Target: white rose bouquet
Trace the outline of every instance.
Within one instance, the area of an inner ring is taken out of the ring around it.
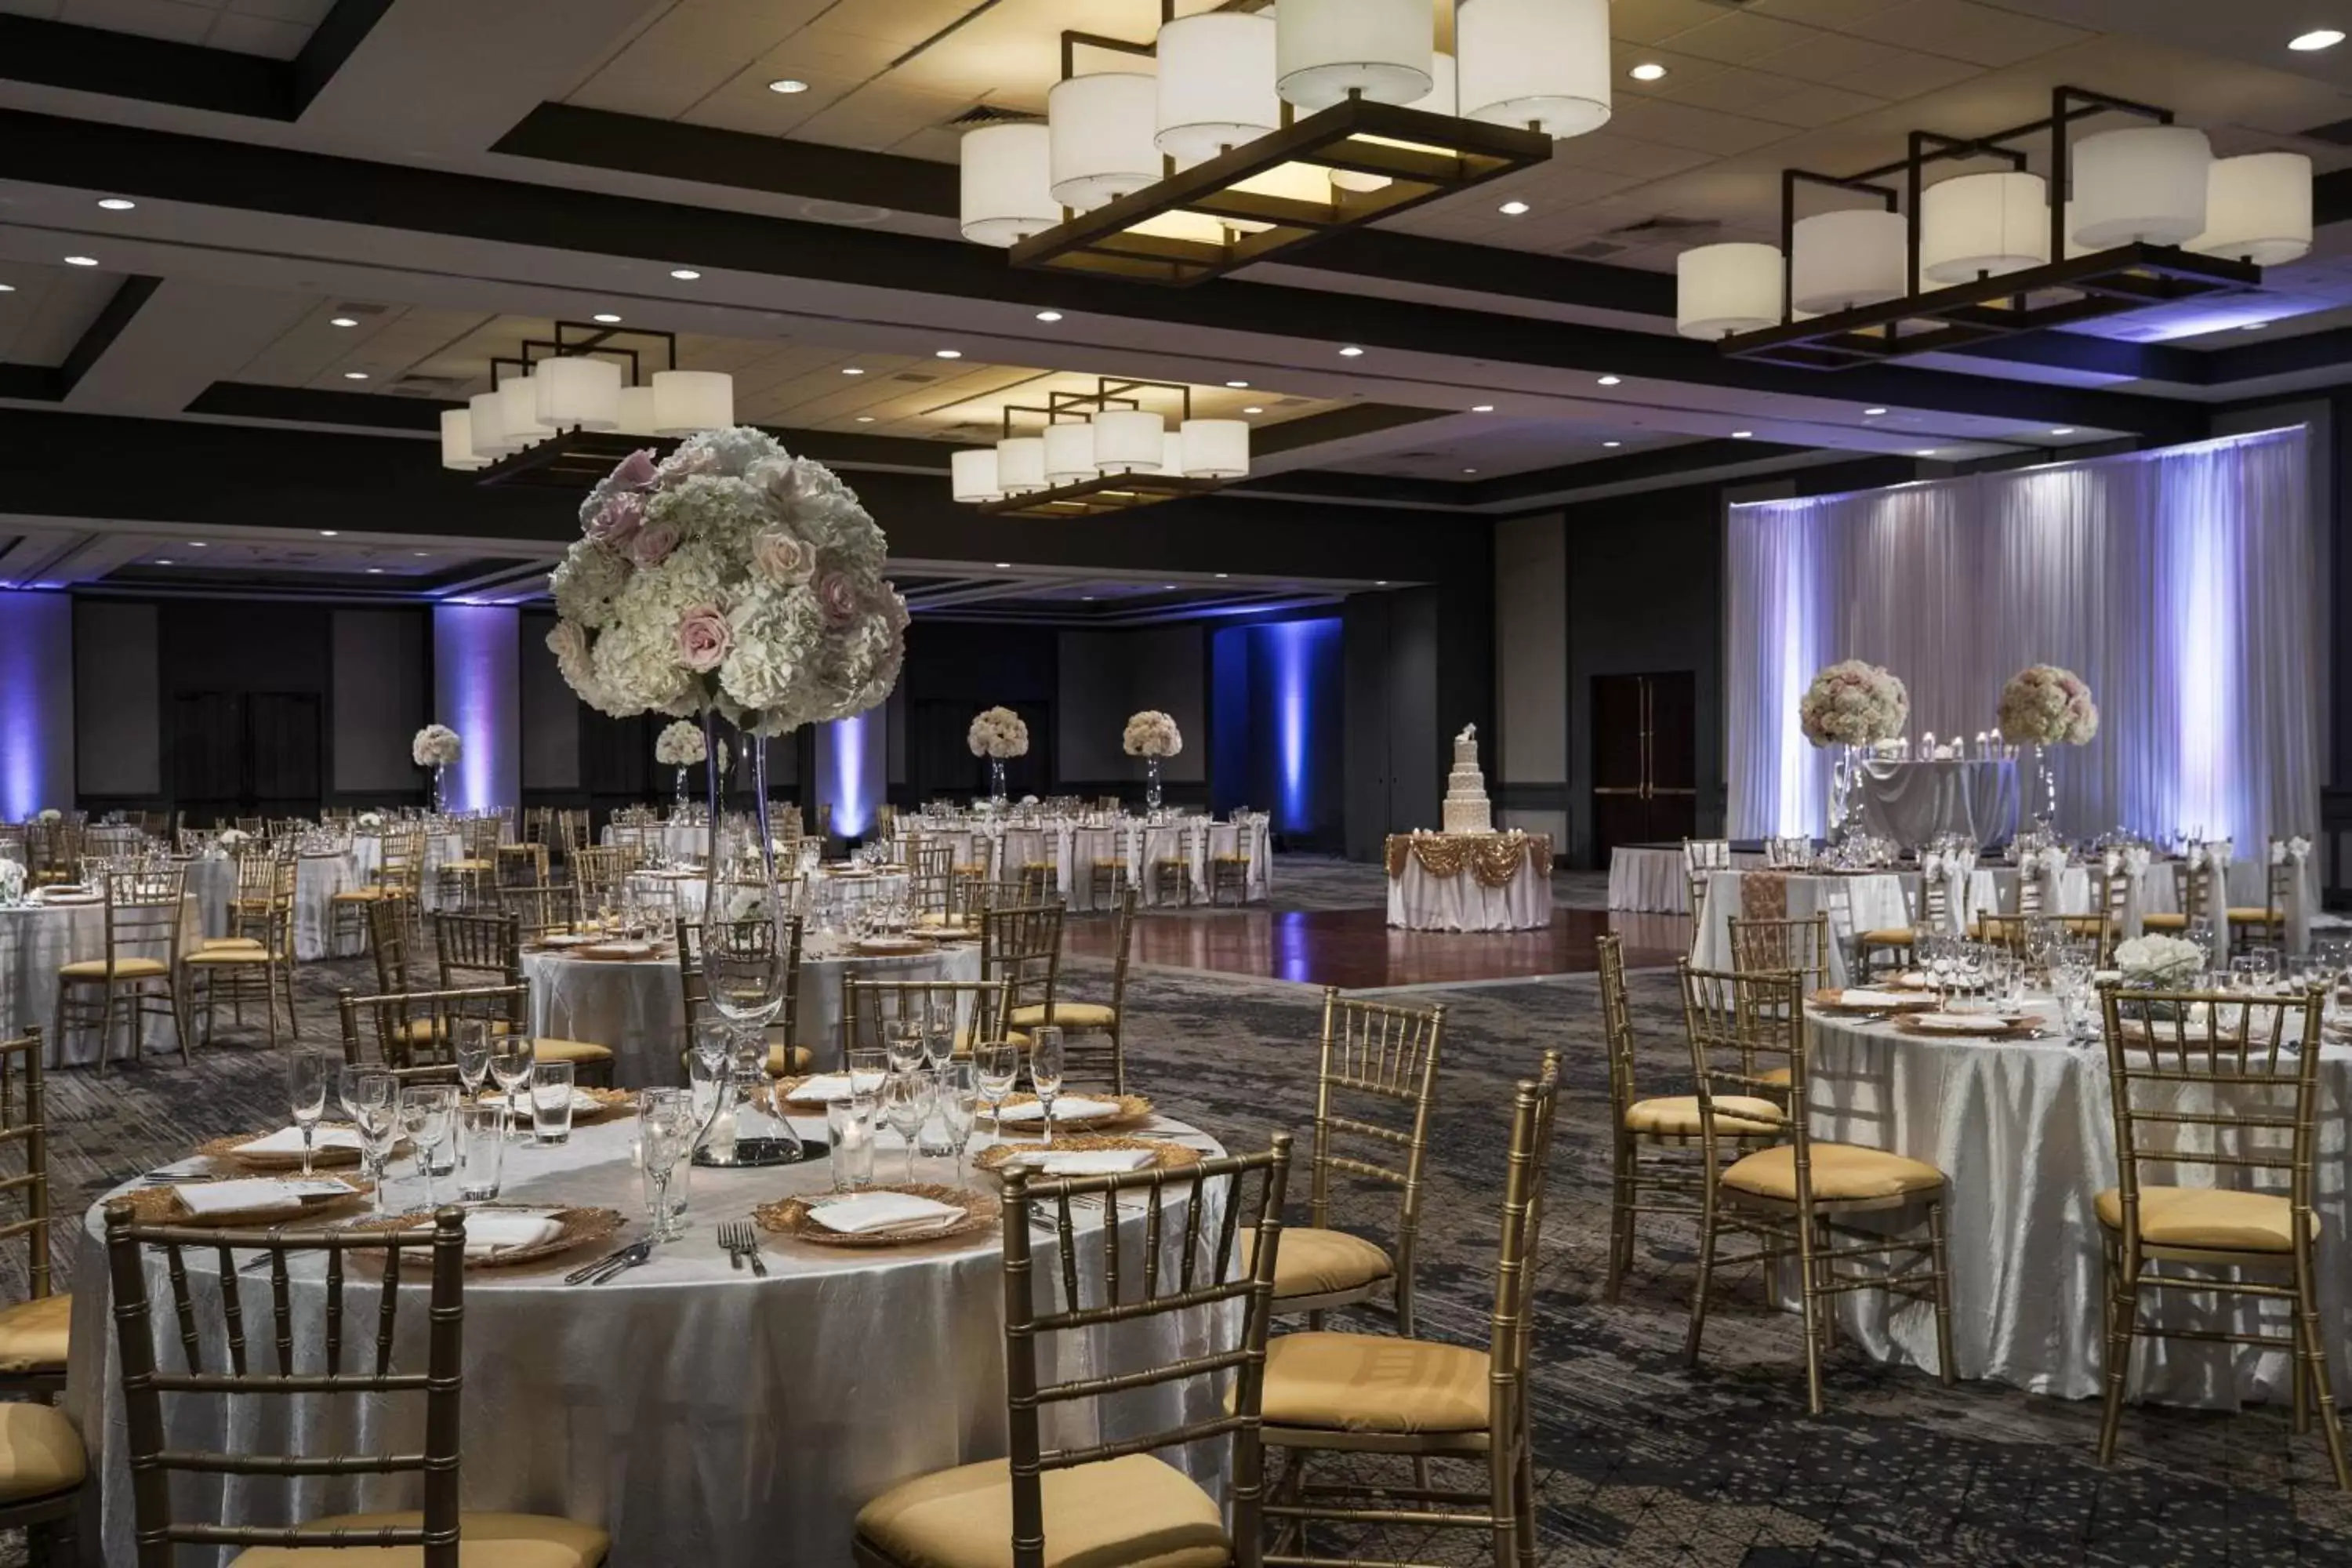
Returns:
[[[973,719],[968,732],[968,744],[972,755],[998,760],[1025,755],[1029,748],[1029,735],[1024,722],[1013,710],[999,706],[983,710]]]
[[[703,762],[708,754],[708,744],[701,727],[689,720],[680,719],[665,727],[657,735],[655,749],[656,762],[673,767],[689,766]]]
[[[1908,696],[1904,683],[1886,669],[1860,660],[1844,660],[1826,668],[1816,676],[1801,700],[1800,717],[1803,733],[1815,747],[1832,744],[1867,746],[1900,734],[1908,721]]]
[[[62,815],[58,808],[44,808],[37,813],[37,820],[44,823],[54,823],[61,820]]]
[[[853,493],[824,465],[793,457],[764,432],[740,426],[695,435],[657,464],[650,449],[633,453],[594,487],[580,510],[584,537],[572,544],[550,582],[561,618],[547,640],[569,685],[589,704],[616,718],[654,710],[682,717],[711,710],[757,734],[780,734],[807,723],[845,718],[881,704],[899,675],[908,616],[903,600],[882,576],[887,541]]]
[[[2084,744],[2096,735],[2100,717],[2088,684],[2070,669],[2039,663],[2021,670],[2005,683],[2000,698],[1998,722],[2002,738],[2013,744]]]
[[[358,828],[371,831],[379,830],[383,827],[385,820],[383,815],[379,812],[371,811],[359,814],[355,819],[355,825]]]
[[[235,849],[250,842],[252,836],[248,831],[234,827],[220,830],[216,841],[224,849]]]
[[[1132,715],[1127,722],[1123,739],[1125,754],[1152,758],[1167,758],[1179,754],[1182,748],[1181,733],[1172,717],[1160,710],[1143,710]]]
[[[2123,942],[2116,949],[2115,963],[2126,980],[2135,984],[2156,986],[2180,985],[2192,981],[2204,968],[2209,958],[2205,949],[2185,939],[2150,933]]]
[[[412,741],[412,759],[418,767],[436,767],[454,764],[460,760],[463,742],[457,732],[444,724],[431,723],[417,731]]]

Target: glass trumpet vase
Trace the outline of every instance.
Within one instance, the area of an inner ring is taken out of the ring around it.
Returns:
[[[679,816],[684,816],[689,805],[688,768],[686,764],[678,764],[675,771],[675,792],[677,811]]]
[[[446,763],[434,765],[432,770],[430,786],[430,808],[436,815],[445,811],[446,804]]]
[[[2057,790],[2052,748],[2044,743],[2032,746],[2032,778],[2031,805],[2034,826],[2046,832],[2054,830],[2057,813]]]
[[[694,1157],[697,1163],[723,1166],[755,1166],[799,1163],[810,1151],[776,1113],[767,1067],[767,1030],[783,1007],[793,940],[792,917],[778,878],[767,798],[766,746],[748,732],[757,717],[747,719],[745,741],[751,748],[754,800],[749,813],[726,813],[719,770],[708,769],[708,846],[702,912],[698,931],[703,987],[709,1005],[731,1030],[730,1063],[720,1105]],[[718,756],[718,717],[704,714],[708,755]]]
[[[990,761],[990,772],[992,798],[1000,808],[1006,803],[1008,796],[1006,764],[1004,759],[992,757]]]
[[[1145,804],[1148,811],[1158,812],[1162,805],[1161,759],[1154,755],[1146,759],[1146,777]]]

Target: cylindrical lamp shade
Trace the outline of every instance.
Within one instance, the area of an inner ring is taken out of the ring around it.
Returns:
[[[611,430],[618,428],[622,370],[617,361],[583,356],[567,356],[541,361],[533,374],[536,416],[540,423],[558,428],[575,427],[585,430]]]
[[[1456,47],[1459,59],[1458,100],[1462,115],[1480,121],[1537,129],[1558,140],[1587,133],[1605,124],[1612,112],[1612,87],[1609,0],[1463,0],[1456,14]]]
[[[1792,304],[1799,309],[1825,314],[1901,297],[1907,288],[1907,225],[1901,214],[1872,209],[1846,209],[1801,218],[1793,226]]]
[[[1183,477],[1186,472],[1183,440],[1181,425],[1179,428],[1167,431],[1164,437],[1164,448],[1160,469],[1163,474],[1173,477]]]
[[[1697,247],[1677,257],[1677,331],[1687,338],[1715,339],[1780,324],[1782,312],[1783,259],[1778,246],[1741,242]]]
[[[554,428],[538,420],[536,382],[531,374],[509,377],[499,384],[500,417],[507,442],[511,448],[519,448],[556,434]]]
[[[1161,175],[1161,155],[1156,144],[1157,84],[1153,77],[1133,73],[1100,73],[1067,79],[1054,85],[1048,95],[1051,194],[1058,201],[1078,211],[1089,210],[1156,182]]]
[[[652,385],[625,386],[619,393],[616,428],[620,433],[651,438],[659,435],[655,395]]]
[[[476,453],[472,442],[472,424],[470,408],[444,410],[440,416],[442,461],[445,468],[462,470],[478,469],[488,466],[491,458]]]
[[[1160,469],[1165,451],[1165,419],[1156,412],[1110,408],[1095,416],[1093,454],[1096,466],[1103,472],[1136,471],[1155,473]]]
[[[2306,154],[2276,152],[2215,160],[2210,166],[2206,228],[2187,245],[2190,250],[2266,267],[2294,261],[2309,252],[2313,238],[2312,163]]]
[[[998,453],[992,447],[958,451],[951,456],[952,497],[956,501],[977,503],[1000,500],[1003,492],[998,479]]]
[[[707,430],[728,428],[734,424],[731,375],[726,373],[668,371],[656,373],[652,378],[657,434],[666,437],[685,437]]]
[[[1276,8],[1278,87],[1281,97],[1307,113],[1329,107],[1354,94],[1377,102],[1405,105],[1431,91],[1434,24],[1428,0],[1284,0]]]
[[[1015,495],[1045,489],[1046,482],[1043,437],[1018,437],[1001,439],[997,444],[997,482],[1004,494]]]
[[[498,390],[471,395],[467,401],[471,447],[475,454],[488,458],[496,458],[516,450],[519,443],[506,437],[503,415],[504,401]]]
[[[1081,481],[1096,477],[1099,471],[1095,458],[1094,431],[1090,422],[1079,421],[1047,426],[1043,437],[1045,479],[1055,486]]]
[[[978,243],[1005,247],[1061,222],[1061,208],[1052,194],[1051,132],[1044,123],[1011,122],[980,127],[965,132],[960,145],[960,224],[963,238]]]
[[[1439,50],[1432,56],[1432,89],[1425,96],[1404,106],[1419,111],[1453,118],[1457,114],[1457,67],[1454,56]],[[1330,182],[1336,188],[1368,193],[1386,187],[1391,182],[1385,176],[1337,169],[1330,171]],[[1366,141],[1402,144],[1384,138],[1361,138]]]
[[[1182,166],[1189,166],[1270,132],[1280,124],[1280,100],[1276,90],[1276,24],[1271,16],[1214,11],[1175,19],[1160,26],[1157,45],[1157,147]]]
[[[2207,227],[2206,207],[2210,152],[2206,133],[2186,126],[2155,125],[2102,132],[2081,140],[2071,148],[2074,237],[2093,250],[2137,242],[2177,245],[2195,237]]]
[[[1921,272],[1924,279],[1947,285],[2039,267],[2049,259],[2050,231],[2045,183],[2042,176],[2021,172],[1991,172],[1950,178],[1925,190],[1921,205]]]
[[[1184,469],[1186,477],[1227,479],[1245,477],[1249,471],[1250,426],[1244,420],[1188,419],[1181,426]]]

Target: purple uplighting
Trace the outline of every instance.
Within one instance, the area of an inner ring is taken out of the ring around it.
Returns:
[[[517,803],[503,798],[502,776],[512,773],[519,761],[509,755],[517,733],[519,612],[499,606],[445,605],[435,607],[436,720],[456,729],[464,744],[446,805],[457,810],[483,810]]]
[[[55,716],[47,710],[56,694],[53,666],[61,654],[70,658],[70,601],[60,595],[12,592],[0,600],[0,815],[12,821],[23,820],[47,805],[70,805],[70,799],[45,800]]]

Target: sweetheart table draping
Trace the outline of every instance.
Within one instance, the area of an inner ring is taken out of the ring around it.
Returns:
[[[1453,835],[1419,833],[1391,836],[1386,842],[1389,927],[1400,929],[1468,931],[1541,929],[1552,923],[1552,842],[1549,836],[1512,833]]]
[[[882,1249],[831,1248],[761,1237],[770,1278],[732,1269],[712,1229],[782,1195],[825,1189],[830,1163],[793,1170],[691,1171],[689,1234],[609,1285],[570,1288],[562,1276],[591,1253],[529,1268],[468,1270],[465,1286],[462,1501],[467,1509],[566,1514],[608,1530],[614,1563],[743,1568],[846,1563],[856,1508],[899,1480],[1005,1453],[1001,1239],[994,1231],[958,1240]],[[131,1562],[131,1498],[101,1213],[94,1205],[79,1234],[68,1406],[92,1454],[81,1538],[86,1563]],[[173,1394],[165,1402],[172,1446],[318,1455],[420,1447],[423,1405],[306,1395],[236,1402]],[[631,1121],[577,1128],[564,1147],[509,1146],[502,1202],[609,1205],[633,1217],[625,1239],[641,1234],[644,1207]],[[255,1521],[419,1504],[412,1479],[181,1478],[187,1518]],[[1239,1302],[1054,1342],[1045,1376],[1100,1376],[1232,1344]],[[1099,1427],[1079,1408],[1048,1415],[1048,1446],[1213,1417],[1217,1394],[1195,1381],[1113,1397]],[[291,1272],[300,1369],[322,1364],[324,1263],[314,1254]],[[411,1284],[400,1302],[394,1365],[425,1370],[426,1293]],[[185,1255],[215,1364],[220,1364],[218,1275],[210,1252]],[[379,1275],[355,1265],[345,1287],[349,1323],[375,1324]],[[1200,1445],[1162,1454],[1218,1492],[1222,1446]],[[249,1334],[270,1318],[268,1276],[237,1276]],[[1100,1217],[1079,1215],[1078,1267],[1088,1281],[1100,1281]],[[1140,1272],[1145,1218],[1139,1205],[1120,1216],[1123,1269]],[[1040,1309],[1054,1308],[1060,1271],[1040,1238]],[[157,1320],[162,1366],[183,1364],[167,1309]],[[883,1180],[903,1173],[900,1145],[887,1134],[876,1155]],[[169,1302],[163,1259],[149,1255],[149,1289]],[[1164,1258],[1181,1257],[1182,1224],[1164,1224]],[[1213,1141],[1173,1122],[1153,1131],[1213,1148]],[[928,1160],[918,1179],[947,1180],[947,1161]],[[395,1180],[394,1202],[420,1200],[414,1181]],[[795,1121],[803,1136],[824,1137],[823,1121]]]
[[[1864,828],[1912,850],[1947,835],[1959,835],[1982,849],[2012,837],[2019,820],[2019,769],[2014,758],[1945,760],[1864,760],[1859,783]]]

